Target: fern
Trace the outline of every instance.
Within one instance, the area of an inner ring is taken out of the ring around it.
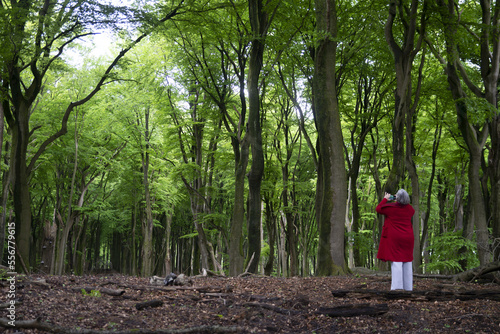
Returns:
[[[427,272],[449,273],[456,273],[465,269],[469,269],[479,265],[476,254],[477,254],[477,248],[475,243],[471,240],[465,238],[461,235],[461,231],[455,232],[448,232],[432,238],[430,247],[428,249],[430,255],[428,263],[425,263],[425,268]],[[467,268],[462,268],[461,262],[467,263]]]

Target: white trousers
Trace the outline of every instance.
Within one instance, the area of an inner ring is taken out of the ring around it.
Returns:
[[[413,279],[412,262],[392,262],[391,265],[392,282],[391,283],[391,290],[396,290],[403,289],[407,291],[413,291]]]

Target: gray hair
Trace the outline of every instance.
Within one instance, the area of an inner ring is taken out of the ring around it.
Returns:
[[[396,194],[396,201],[401,204],[405,205],[410,203],[410,198],[408,194],[404,189],[400,189]]]

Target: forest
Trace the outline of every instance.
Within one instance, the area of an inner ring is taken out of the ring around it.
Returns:
[[[57,275],[114,272],[140,277],[164,276],[171,272],[197,275],[203,271],[233,277],[245,272],[279,277],[340,275],[359,267],[387,271],[387,264],[376,259],[383,218],[374,211],[384,194],[406,188],[416,212],[412,220],[415,234],[414,269],[419,274],[453,274],[500,260],[500,117],[498,106],[500,59],[500,5],[497,1],[417,0],[288,0],[140,0],[120,3],[95,0],[0,0],[0,98],[1,126],[0,259],[11,271]],[[105,45],[98,43],[102,35],[110,36]]]

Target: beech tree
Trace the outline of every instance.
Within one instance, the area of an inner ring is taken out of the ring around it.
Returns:
[[[440,16],[446,44],[445,55],[441,54],[432,42],[428,43],[434,47],[434,53],[443,64],[452,96],[455,102],[458,127],[465,142],[470,158],[468,173],[470,200],[472,219],[476,225],[478,257],[482,266],[491,260],[488,226],[491,217],[494,236],[498,237],[499,229],[499,180],[498,127],[499,122],[498,103],[498,81],[500,70],[500,38],[497,32],[500,28],[498,17],[500,13],[500,9],[496,3],[492,5],[491,1],[480,1],[480,15],[476,15],[475,8],[464,7],[464,14],[454,1],[436,1],[436,9]],[[488,210],[489,196],[488,186],[481,182],[480,170],[485,163],[484,151],[489,136],[491,140],[487,167],[483,172],[489,174],[492,194],[491,211]],[[476,77],[473,72],[468,71],[467,65],[461,59],[471,60],[480,70],[480,78]],[[468,21],[462,21],[463,14],[472,22],[480,20],[479,28],[472,27]],[[467,44],[466,51],[459,46],[463,43]],[[464,33],[472,37],[461,40]]]
[[[319,39],[315,52],[315,68],[313,88],[315,120],[318,133],[319,161],[316,206],[319,210],[317,214],[319,239],[318,251],[317,274],[326,276],[339,274],[347,272],[344,247],[344,226],[347,198],[347,185],[340,116],[336,90],[336,79],[335,75],[337,42],[337,23],[336,0],[323,1],[315,0],[317,32]]]

